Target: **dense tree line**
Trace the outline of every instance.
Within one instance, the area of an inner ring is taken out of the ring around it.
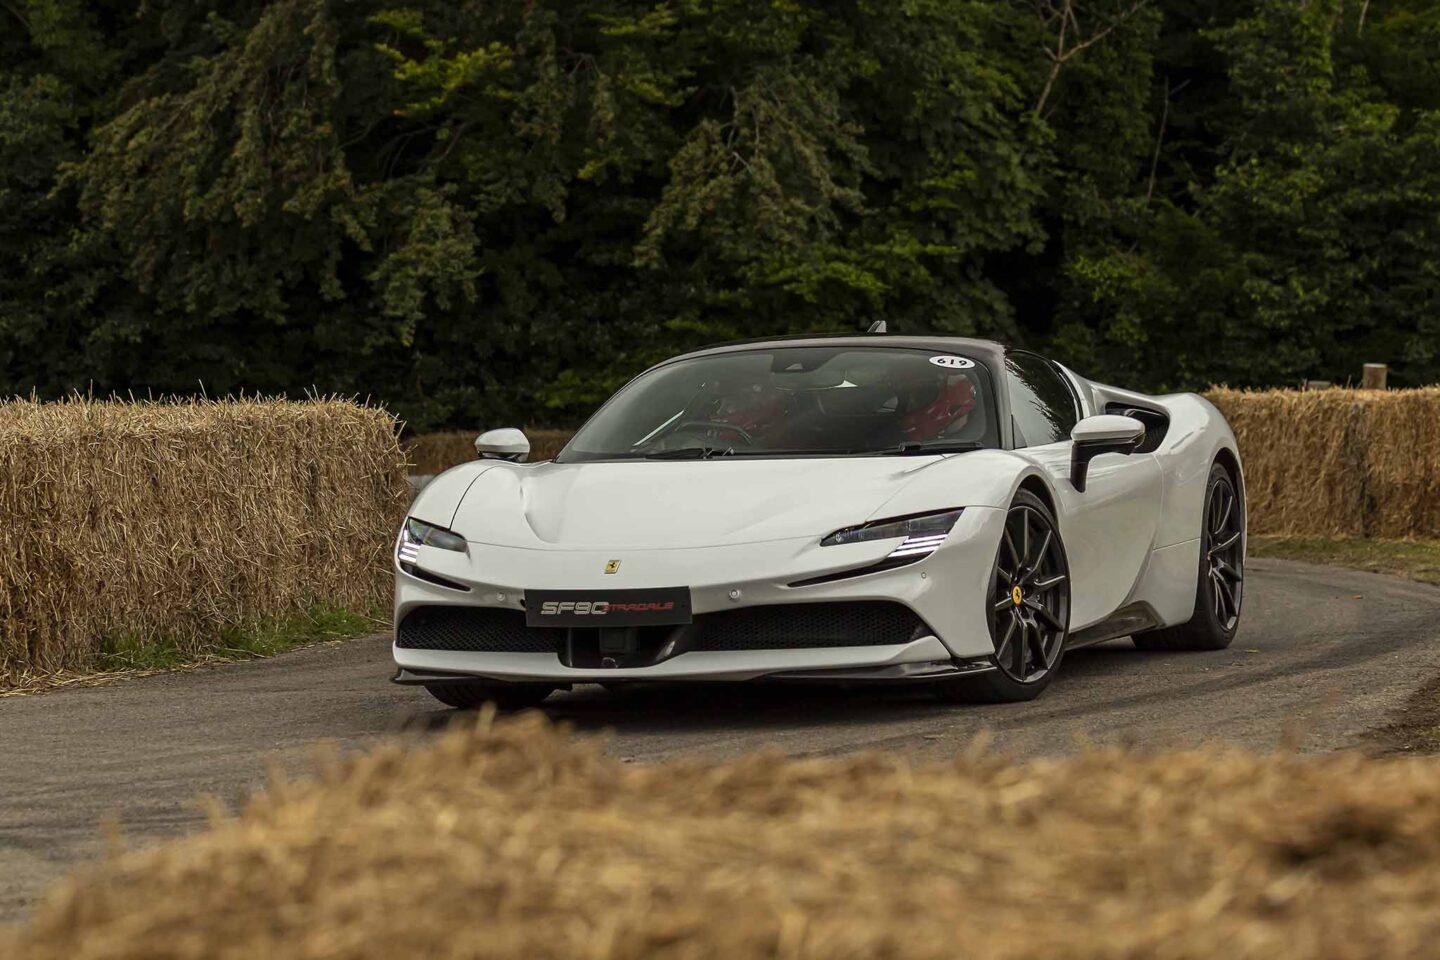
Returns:
[[[666,353],[714,340],[812,330],[856,330],[883,316],[893,331],[977,333],[1048,349],[1090,375],[1157,389],[1352,377],[1363,360],[1388,360],[1400,385],[1440,379],[1440,4],[1416,0],[417,0],[0,0],[0,391],[341,391],[380,398],[418,428],[505,421],[570,423],[626,376]]]

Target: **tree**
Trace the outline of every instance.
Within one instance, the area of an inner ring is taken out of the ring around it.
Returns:
[[[1345,380],[1367,359],[1395,362],[1398,382],[1432,382],[1437,376],[1434,310],[1440,261],[1440,171],[1435,164],[1440,117],[1431,106],[1401,107],[1354,57],[1358,10],[1346,14],[1338,0],[1275,0],[1253,15],[1209,34],[1225,57],[1238,108],[1210,183],[1194,185],[1191,207],[1165,197],[1133,219],[1131,242],[1087,251],[1071,263],[1072,313],[1060,342],[1095,363],[1156,386],[1192,386],[1212,379],[1247,385],[1292,382],[1311,376]],[[1139,359],[1156,350],[1164,364]]]
[[[1342,378],[1368,359],[1392,361],[1398,383],[1435,380],[1436,166],[1440,13],[1424,0],[919,0],[500,0],[484,4],[215,0],[6,0],[0,33],[0,390],[326,391],[366,394],[390,404],[415,427],[577,420],[624,379],[661,357],[713,340],[815,330],[860,330],[880,316],[896,331],[989,335],[1048,350],[1092,375],[1155,388]]]

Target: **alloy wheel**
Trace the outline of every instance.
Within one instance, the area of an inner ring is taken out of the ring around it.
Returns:
[[[1211,586],[1211,606],[1217,623],[1227,632],[1233,630],[1238,620],[1243,594],[1243,554],[1242,545],[1243,521],[1234,488],[1228,479],[1222,477],[1212,485],[1206,512],[1204,544],[1208,574]]]
[[[993,580],[991,623],[997,667],[1019,683],[1033,683],[1045,677],[1055,665],[1062,651],[1068,627],[1070,598],[1067,561],[1060,540],[1048,515],[1024,503],[1013,506],[1007,516]]]

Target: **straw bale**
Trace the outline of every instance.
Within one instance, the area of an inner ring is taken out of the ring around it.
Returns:
[[[1374,760],[1351,754],[1306,758],[1216,748],[1152,755],[1100,750],[1071,759],[1016,764],[971,751],[944,764],[922,765],[894,755],[792,760],[767,753],[724,762],[697,759],[652,766],[621,764],[587,741],[569,741],[535,715],[451,730],[423,749],[395,741],[351,762],[327,765],[317,783],[274,785],[236,820],[217,819],[210,831],[85,869],[54,891],[8,949],[15,960],[154,960],[444,958],[936,958],[1402,958],[1434,956],[1440,928],[1440,765],[1429,759]]]
[[[76,398],[52,404],[22,400],[0,403],[0,683],[18,676],[87,668],[108,636],[168,641],[187,653],[202,652],[222,628],[292,615],[319,601],[365,611],[384,601],[390,580],[388,554],[406,501],[403,462],[394,418],[383,411],[337,400],[298,402],[255,400],[127,403]]]
[[[1234,429],[1244,465],[1251,531],[1258,534],[1372,537],[1440,537],[1440,388],[1388,391],[1336,389],[1307,391],[1259,391],[1213,390],[1207,395],[1226,416]]]

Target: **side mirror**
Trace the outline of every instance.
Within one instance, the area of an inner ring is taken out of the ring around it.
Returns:
[[[523,462],[527,459],[530,449],[529,441],[521,430],[514,428],[502,428],[486,431],[478,436],[475,442],[476,451],[481,458],[500,459],[516,462]]]
[[[1144,442],[1146,428],[1142,422],[1132,417],[1113,415],[1100,415],[1083,419],[1076,424],[1071,433],[1073,444],[1071,462],[1071,481],[1076,490],[1083,492],[1086,488],[1090,461],[1103,454],[1112,453],[1129,455]]]

